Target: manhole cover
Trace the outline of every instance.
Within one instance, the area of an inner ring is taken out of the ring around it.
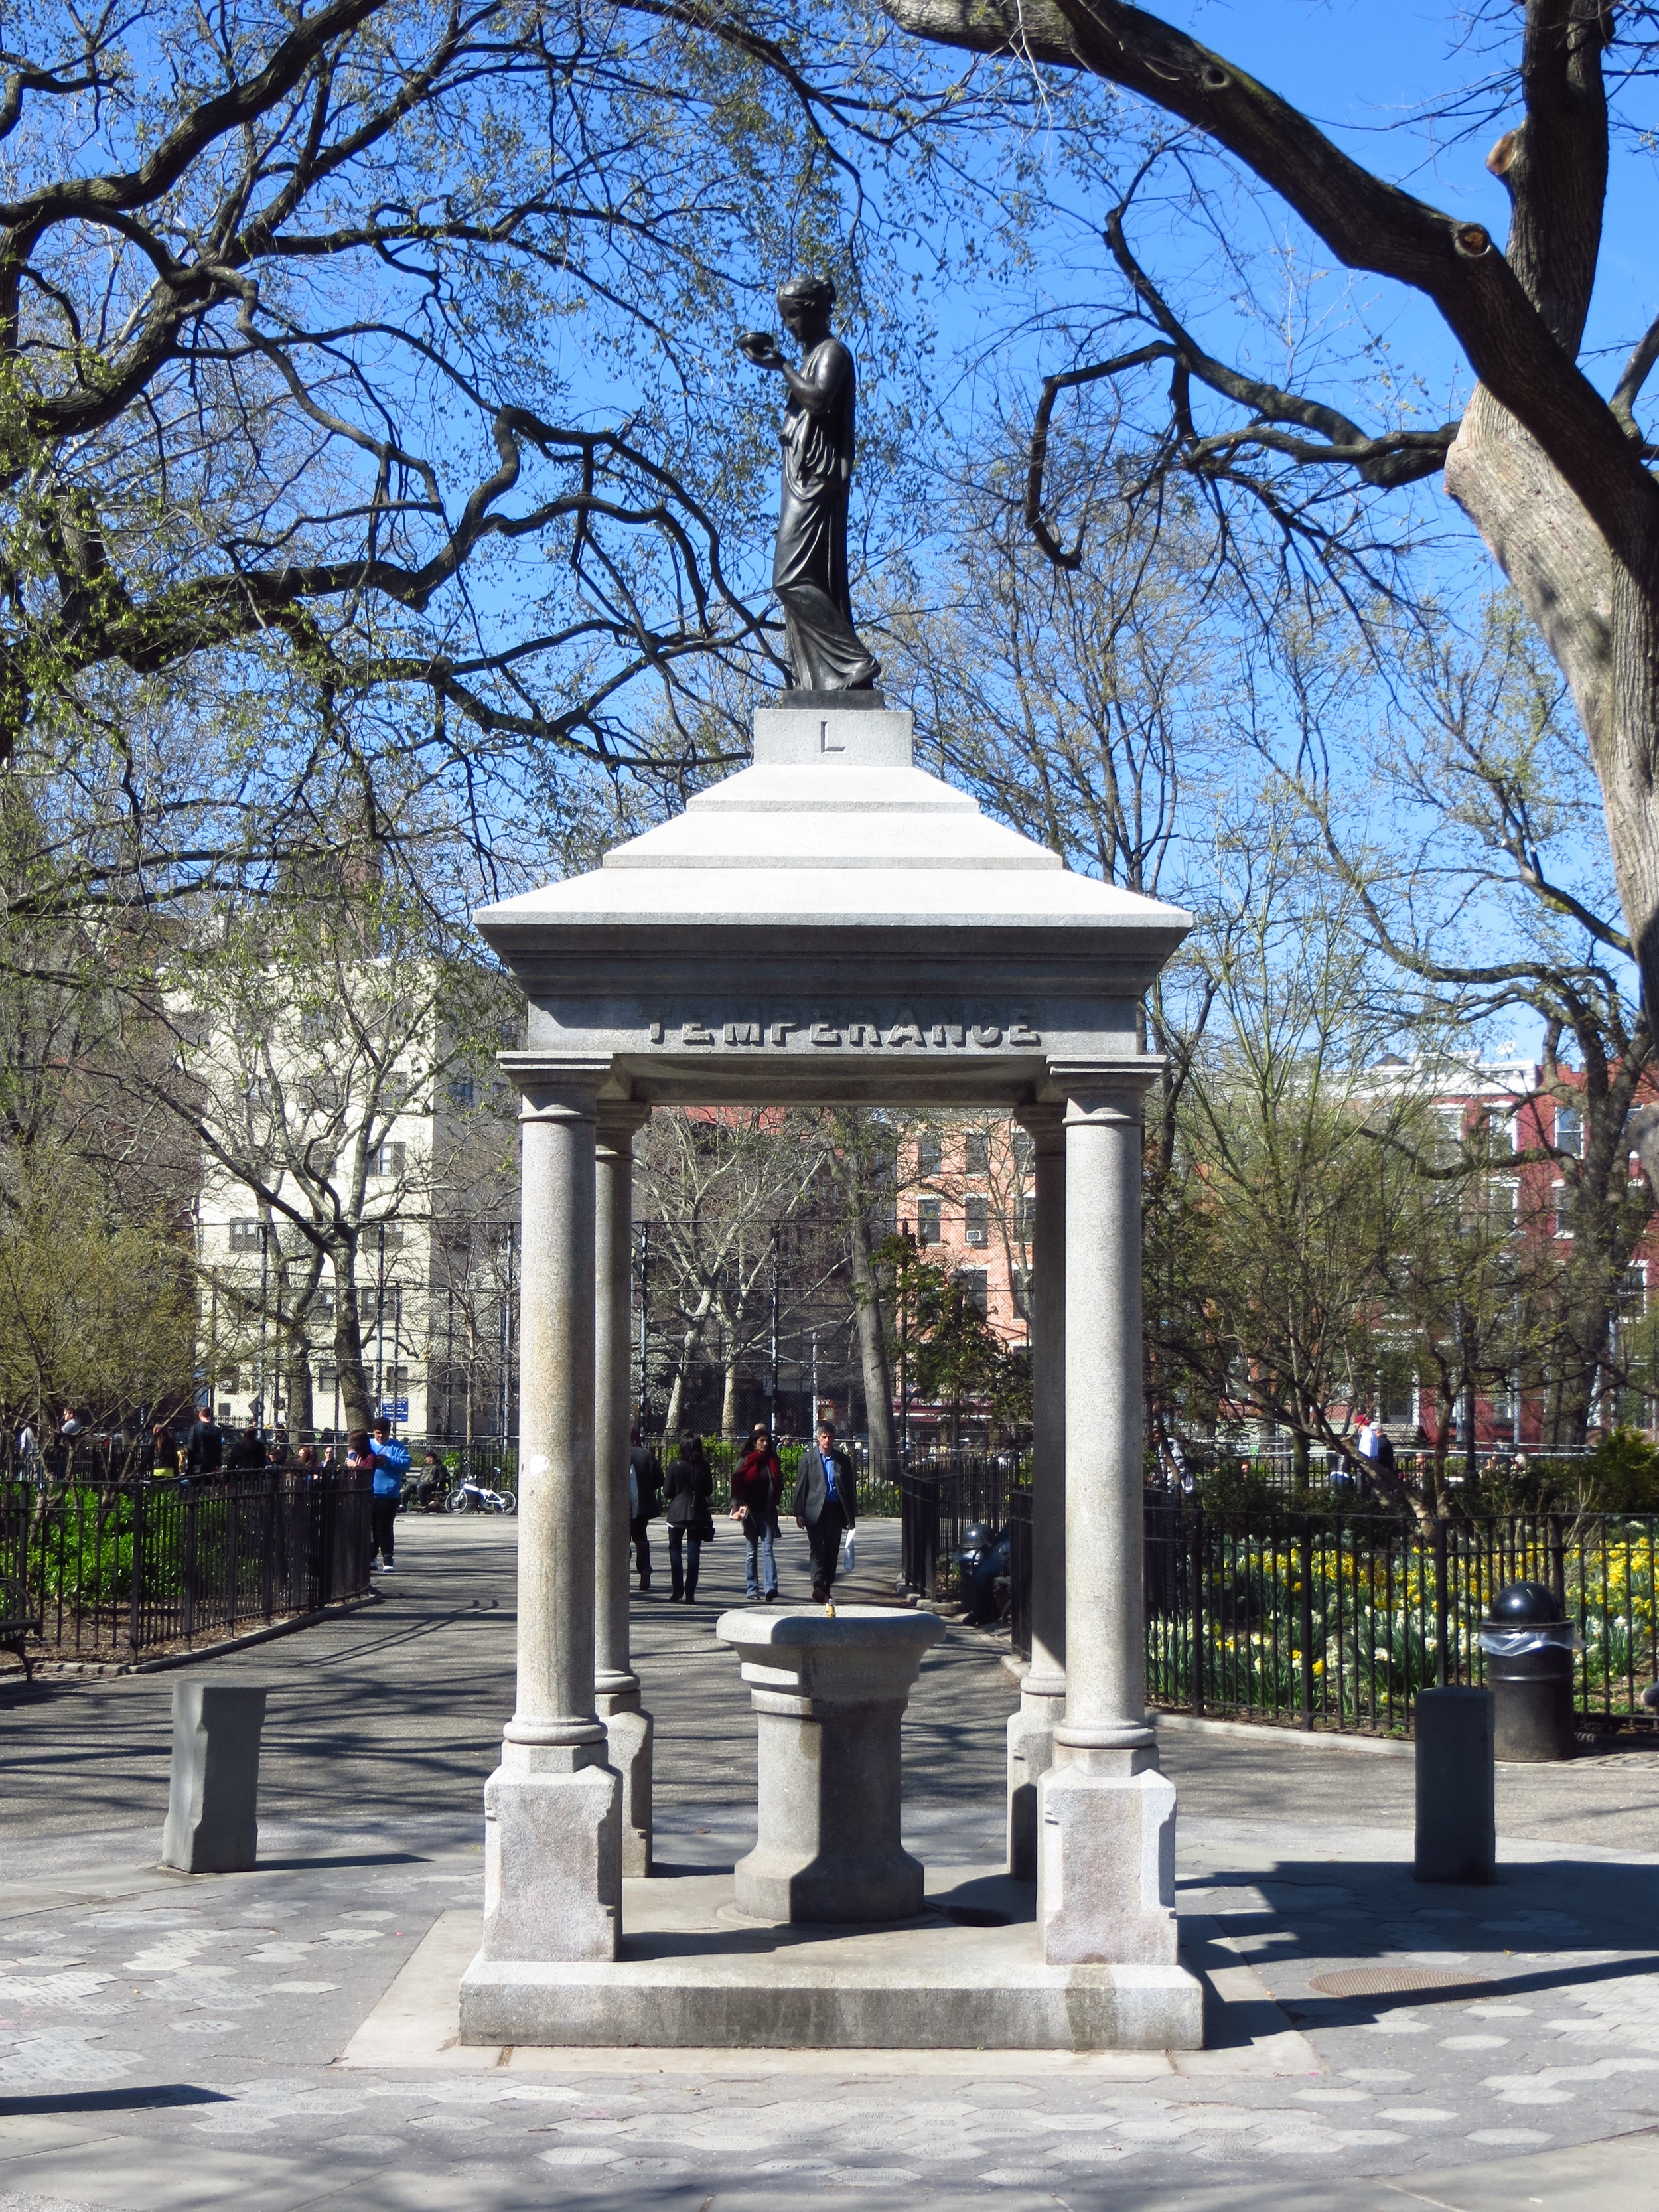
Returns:
[[[1313,1977],[1310,1987],[1322,1994],[1340,1997],[1364,1997],[1455,1988],[1474,1993],[1489,1989],[1492,1984],[1470,1976],[1466,1970],[1400,1966],[1396,1966],[1348,1969]]]

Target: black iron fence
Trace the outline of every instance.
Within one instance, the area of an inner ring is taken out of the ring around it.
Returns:
[[[308,1612],[363,1591],[370,1581],[369,1486],[364,1480],[308,1480],[279,1470],[190,1483],[136,1482],[100,1487],[74,1483],[45,1492],[32,1482],[0,1484],[0,1629],[26,1657],[109,1659],[222,1639],[290,1614]]]
[[[1011,1455],[963,1455],[956,1459],[915,1462],[905,1468],[899,1483],[902,1576],[911,1589],[931,1599],[956,1596],[955,1559],[968,1528],[980,1522],[1000,1532],[1009,1515],[1012,1498],[1020,1495],[1016,1479],[1018,1462]],[[1029,1557],[1025,1571],[1025,1602],[1029,1604]]]
[[[1659,1627],[1654,1607],[1659,1518],[1547,1514],[1420,1524],[1383,1514],[1289,1515],[1258,1519],[1208,1512],[1186,1500],[1156,1500],[1146,1506],[1146,1571],[1148,1702],[1174,1710],[1299,1724],[1302,1728],[1401,1734],[1410,1731],[1417,1692],[1438,1683],[1481,1684],[1486,1674],[1478,1631],[1498,1590],[1520,1578],[1547,1583],[1579,1632],[1576,1706],[1583,1718],[1647,1721],[1639,1695],[1659,1674]]]

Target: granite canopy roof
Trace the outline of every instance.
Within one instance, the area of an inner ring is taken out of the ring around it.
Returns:
[[[754,763],[691,799],[684,813],[608,853],[599,868],[482,909],[477,926],[525,987],[531,1002],[530,1050],[506,1062],[609,1057],[620,1088],[638,1097],[1030,1097],[1044,1089],[1048,1061],[1133,1056],[1136,1004],[1191,925],[1184,911],[1073,872],[1042,845],[988,818],[971,798],[913,765],[910,715],[868,707],[836,712],[783,708],[756,714]]]

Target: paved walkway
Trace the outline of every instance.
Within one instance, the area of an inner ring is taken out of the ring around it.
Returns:
[[[1650,1752],[1500,1775],[1504,1880],[1491,1893],[1420,1890],[1409,1879],[1412,1768],[1406,1759],[1186,1729],[1167,1735],[1165,1763],[1182,1791],[1180,1890],[1189,1951],[1211,1981],[1212,2047],[1188,2059],[947,2054],[460,2052],[432,2032],[479,1907],[481,1793],[511,1701],[513,1524],[403,1522],[398,1570],[366,1613],[216,1662],[272,1689],[262,1784],[262,1864],[255,1875],[192,1882],[155,1870],[167,1758],[168,1674],[14,1688],[0,1702],[0,2212],[81,2204],[154,2212],[199,2205],[508,2208],[593,2203],[753,2212],[854,2195],[860,2203],[1095,2208],[1400,2206],[1649,2212],[1659,2187],[1659,1763]],[[723,1533],[693,1611],[635,1598],[636,1651],[658,1729],[659,1855],[675,1864],[727,1864],[752,1833],[755,1733],[733,1658],[707,1632],[740,1585],[741,1547]],[[925,1857],[972,1864],[1000,1853],[1003,1722],[1014,1694],[988,1638],[955,1630],[925,1668],[906,1730],[908,1834]],[[1336,1972],[1429,1971],[1443,1987],[1346,1997],[1313,1986]],[[896,1531],[861,1529],[860,1583],[892,1572]],[[805,1548],[789,1537],[784,1590],[805,1595]]]

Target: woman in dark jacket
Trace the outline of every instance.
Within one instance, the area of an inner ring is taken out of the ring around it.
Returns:
[[[702,1543],[713,1528],[709,1504],[713,1491],[713,1478],[700,1437],[690,1437],[669,1465],[665,1480],[665,1516],[668,1530],[672,1584],[670,1601],[695,1601]],[[683,1567],[683,1545],[688,1553]]]
[[[762,1423],[753,1431],[750,1443],[732,1479],[732,1517],[740,1522],[747,1547],[745,1596],[771,1602],[778,1595],[775,1547],[782,1484],[781,1467],[767,1427]]]

